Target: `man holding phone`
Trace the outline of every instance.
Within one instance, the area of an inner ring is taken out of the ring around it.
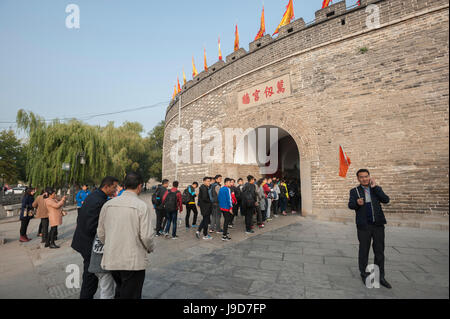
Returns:
[[[370,249],[371,242],[373,241],[373,249],[375,257],[374,264],[379,267],[380,275],[380,284],[388,289],[392,288],[385,278],[384,267],[385,229],[386,220],[380,203],[388,204],[390,200],[388,196],[384,193],[381,187],[377,185],[367,169],[360,169],[357,173],[357,177],[360,185],[350,191],[350,195],[348,207],[356,212],[357,235],[360,244],[358,260],[359,264],[359,268],[363,282],[366,283],[366,278],[371,274],[366,271]]]

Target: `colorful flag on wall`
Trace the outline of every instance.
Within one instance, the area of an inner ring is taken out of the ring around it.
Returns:
[[[264,6],[263,6],[261,18],[260,28],[258,33],[255,38],[255,40],[256,40],[263,37],[265,33],[265,21],[264,10]]]
[[[187,82],[186,77],[184,70],[183,68],[183,82],[185,86]]]
[[[340,161],[339,172],[339,176],[343,177],[344,178],[346,177],[351,161],[350,159],[344,151],[341,145],[339,147],[339,155]]]
[[[196,69],[194,61],[194,57],[192,57],[192,62],[193,74],[193,78],[198,75],[197,69]]]
[[[236,23],[235,35],[234,50],[235,51],[239,50],[239,39],[238,26]]]
[[[323,2],[322,9],[328,7],[329,5],[332,1],[333,0],[324,0]]]
[[[180,93],[181,92],[181,88],[179,78],[177,75],[177,93]]]
[[[176,84],[174,87],[173,97],[172,95],[172,100],[175,99],[177,93],[176,88]]]
[[[280,27],[287,25],[294,19],[294,14],[293,1],[291,0],[289,0],[289,2],[286,8],[286,12],[285,12],[281,21],[277,28],[273,34],[274,35],[278,33]]]
[[[206,54],[206,50],[204,47],[204,70],[207,71],[208,71],[207,61]]]
[[[218,39],[218,44],[219,56],[219,60],[222,61],[223,57],[222,59],[222,55],[220,41],[220,36]]]

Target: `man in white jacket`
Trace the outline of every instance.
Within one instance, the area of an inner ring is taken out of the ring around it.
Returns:
[[[140,299],[142,294],[142,289],[145,277],[145,270],[149,265],[149,254],[154,250],[154,235],[153,228],[151,224],[151,216],[150,209],[144,201],[138,198],[142,188],[142,179],[138,173],[130,173],[125,177],[124,184],[126,191],[119,197],[113,198],[104,205],[101,210],[97,232],[99,240],[104,244],[103,256],[101,266],[105,270],[110,271],[116,283],[116,290],[115,299]]]

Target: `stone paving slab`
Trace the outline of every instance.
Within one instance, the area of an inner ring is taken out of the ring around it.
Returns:
[[[449,243],[448,232],[403,228],[386,228],[386,277],[394,289],[367,289],[361,281],[357,264],[358,246],[355,226],[307,219],[297,216],[288,216],[275,219],[253,235],[244,235],[243,218],[236,218],[234,229],[230,230],[232,242],[222,242],[219,234],[212,234],[215,239],[208,241],[195,239],[194,230],[178,229],[178,241],[156,238],[156,251],[150,256],[151,266],[147,269],[143,292],[143,298],[167,298],[192,299],[201,298],[262,299],[266,298],[287,299],[320,298],[356,299],[401,298],[449,298],[449,264]],[[65,267],[69,264],[83,265],[81,256],[70,248],[76,217],[76,213],[64,218],[64,225],[60,228],[58,244],[62,247],[56,250],[44,249],[37,238],[28,243],[9,242],[0,248],[0,297],[33,298],[78,298],[79,289],[67,289],[64,284],[66,276]],[[0,231],[10,238],[17,233],[18,223],[0,224]],[[37,229],[38,221],[31,220],[30,229]],[[373,254],[371,250],[369,263],[373,261]]]

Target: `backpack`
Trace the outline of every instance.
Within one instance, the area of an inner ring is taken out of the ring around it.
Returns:
[[[241,196],[242,206],[245,207],[254,207],[255,205],[255,201],[253,196],[250,190],[250,187],[244,187],[243,192],[242,190]]]
[[[158,187],[154,193],[153,193],[151,198],[152,202],[156,209],[162,209],[162,198],[164,194],[160,194],[163,187],[159,186]]]
[[[270,199],[277,200],[278,198],[277,193],[274,191],[270,191],[268,194],[267,198]]]
[[[273,200],[279,200],[279,196],[277,192],[275,191],[271,192],[273,193]]]
[[[190,193],[189,195],[189,190],[187,189],[185,189],[182,195],[182,203],[183,205],[187,205],[189,201]]]
[[[215,183],[213,184],[212,184],[208,190],[208,194],[212,203],[217,203],[217,193],[215,189],[215,187],[219,184]]]
[[[234,187],[234,191],[236,199],[239,202],[241,199],[241,191],[239,187]]]
[[[177,203],[177,193],[179,193],[179,191],[175,192],[173,192],[169,190],[164,202],[163,203],[162,205],[166,212],[170,212],[177,211],[178,206]]]
[[[156,192],[154,193],[153,193],[151,198],[152,202],[153,205],[157,205],[159,204],[157,198]]]

